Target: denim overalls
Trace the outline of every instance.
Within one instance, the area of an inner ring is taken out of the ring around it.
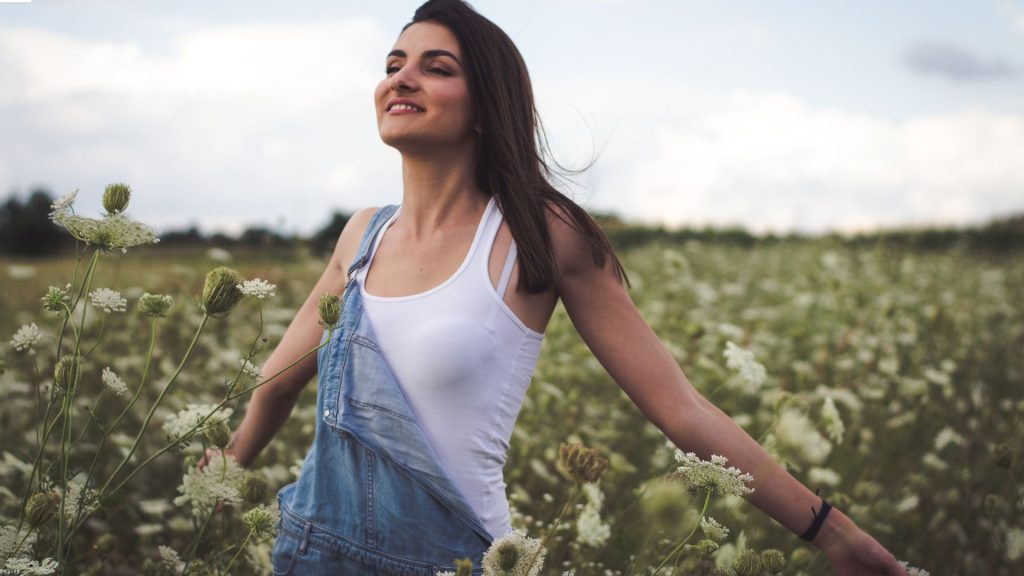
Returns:
[[[482,574],[480,563],[493,538],[451,479],[447,476],[374,341],[373,334],[365,315],[355,273],[365,262],[376,233],[398,207],[393,205],[380,208],[369,223],[349,272],[340,319],[328,344],[318,351],[317,435],[304,461],[298,481],[282,487],[277,496],[282,515],[272,552],[273,574],[378,575],[434,576],[440,570],[455,571],[454,559],[470,557],[474,564],[473,574]],[[325,329],[321,345],[330,334]]]

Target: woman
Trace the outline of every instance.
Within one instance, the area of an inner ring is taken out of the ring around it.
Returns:
[[[513,425],[535,365],[545,327],[559,298],[588,346],[643,413],[677,445],[702,457],[721,453],[738,469],[756,473],[748,500],[794,533],[805,535],[829,557],[837,574],[906,574],[891,554],[837,509],[824,515],[824,502],[781,468],[732,420],[698,394],[634,306],[624,284],[625,275],[606,238],[582,209],[550,186],[539,150],[531,85],[522,58],[506,34],[459,0],[438,0],[421,5],[386,58],[386,75],[374,93],[381,140],[402,153],[403,204],[356,212],[340,236],[329,264],[262,371],[273,374],[328,336],[317,324],[317,302],[322,294],[345,294],[341,321],[315,362],[309,357],[255,393],[230,451],[246,467],[279,430],[310,377],[319,372],[317,431],[299,479],[278,494],[283,516],[273,551],[274,573],[368,574],[427,574],[454,569],[453,558],[470,557],[477,568],[490,542],[511,530],[501,471]],[[824,521],[808,536],[812,506]]]

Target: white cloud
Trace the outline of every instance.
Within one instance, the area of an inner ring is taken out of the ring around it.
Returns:
[[[1009,23],[1014,30],[1019,33],[1024,33],[1024,7],[1012,0],[999,0],[997,7],[1000,12],[1005,15]]]

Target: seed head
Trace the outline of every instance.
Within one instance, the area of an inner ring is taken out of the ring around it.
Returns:
[[[130,188],[127,184],[119,183],[111,183],[105,189],[102,201],[105,210],[111,215],[123,212],[127,207],[130,197]]]
[[[581,483],[596,483],[608,467],[609,461],[598,449],[586,447],[578,443],[560,443],[558,469],[565,478],[571,481]]]
[[[172,296],[168,295],[155,295],[147,292],[140,297],[138,304],[138,308],[141,313],[147,317],[156,318],[166,317],[173,307],[174,301]]]
[[[273,513],[267,506],[261,505],[248,510],[242,517],[243,524],[252,532],[258,535],[268,535],[272,533],[275,522],[275,518]]]
[[[29,524],[33,529],[37,529],[46,523],[55,516],[59,507],[60,500],[60,496],[54,492],[47,493],[35,493],[29,500],[26,507],[26,514]]]
[[[319,323],[324,329],[329,329],[336,325],[339,319],[340,314],[341,300],[339,296],[329,294],[325,294],[320,297],[318,308],[320,319]]]
[[[242,297],[242,293],[238,290],[237,285],[241,283],[242,279],[238,272],[230,268],[222,266],[213,269],[207,274],[202,296],[202,308],[206,314],[217,319],[226,316]]]
[[[264,501],[268,490],[268,485],[266,479],[260,474],[252,474],[247,476],[243,482],[242,489],[243,498],[249,503],[256,504]]]
[[[81,356],[63,355],[57,362],[54,369],[54,377],[55,385],[61,390],[67,390],[75,382],[75,373],[80,367]]]
[[[231,431],[226,420],[216,420],[213,424],[206,426],[203,431],[205,437],[208,442],[219,449],[224,449],[230,443],[231,437]]]
[[[781,551],[776,549],[765,549],[760,554],[760,560],[762,565],[762,569],[772,574],[780,574],[786,566],[786,559]]]
[[[734,568],[739,576],[757,576],[763,567],[760,554],[754,550],[745,550],[737,559]]]

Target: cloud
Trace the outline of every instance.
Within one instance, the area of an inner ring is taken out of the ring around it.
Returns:
[[[1004,14],[1013,29],[1019,33],[1024,33],[1024,7],[1011,0],[1000,0],[997,4],[998,10]]]
[[[944,76],[955,81],[971,81],[1003,78],[1017,75],[1018,71],[1014,65],[1000,58],[983,59],[966,48],[945,42],[922,42],[909,47],[903,54],[903,63],[912,70],[920,74]]]

